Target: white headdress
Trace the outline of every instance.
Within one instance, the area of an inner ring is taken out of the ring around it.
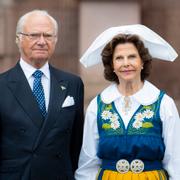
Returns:
[[[163,39],[163,38],[153,31],[145,26],[140,24],[135,24],[137,25],[130,25],[115,27],[110,28],[101,33],[94,41],[87,50],[81,58],[80,61],[85,67],[89,67],[99,63],[102,62],[101,53],[106,44],[112,40],[114,36],[118,35],[119,34],[131,34],[138,35],[143,42],[146,48],[148,48],[150,55],[154,58],[155,58],[168,61],[174,61],[177,57],[178,55],[171,45]]]

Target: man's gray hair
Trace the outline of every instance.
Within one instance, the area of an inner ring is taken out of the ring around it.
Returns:
[[[34,10],[32,11],[31,11],[27,13],[20,17],[17,23],[16,30],[16,34],[21,33],[19,32],[23,32],[23,30],[24,24],[26,20],[29,16],[34,14],[43,15],[49,17],[54,25],[55,31],[55,35],[57,35],[58,31],[58,25],[56,20],[45,10]]]

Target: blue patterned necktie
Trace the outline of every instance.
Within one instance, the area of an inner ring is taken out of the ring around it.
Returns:
[[[37,70],[32,74],[34,78],[33,87],[33,93],[37,101],[39,107],[44,118],[45,118],[47,114],[46,109],[45,103],[45,99],[43,87],[41,82],[41,78],[43,74],[40,70]]]

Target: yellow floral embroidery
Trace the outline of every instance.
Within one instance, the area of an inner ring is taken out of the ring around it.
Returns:
[[[111,125],[107,123],[104,123],[102,126],[103,129],[110,129],[111,127]]]
[[[145,128],[152,128],[153,126],[154,125],[150,122],[146,122],[142,124],[142,127]]]

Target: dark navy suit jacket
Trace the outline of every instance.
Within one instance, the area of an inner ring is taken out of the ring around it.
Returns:
[[[23,72],[19,64],[19,62],[15,67],[0,75],[0,180],[70,180],[74,179],[73,174],[77,166],[82,139],[83,119],[83,101],[84,95],[83,84],[80,78],[74,75],[56,69],[50,66],[50,75],[51,79],[50,84],[50,98],[47,118],[44,121],[43,119],[31,89]],[[75,104],[71,106],[62,108],[62,104],[67,96],[73,97]]]

